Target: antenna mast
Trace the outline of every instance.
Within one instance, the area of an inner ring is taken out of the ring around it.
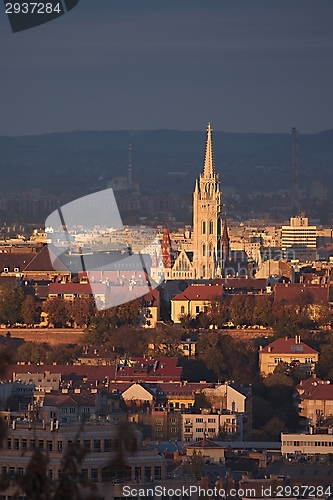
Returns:
[[[132,164],[131,157],[132,149],[131,142],[129,142],[128,145],[128,189],[131,193],[132,189]]]
[[[298,132],[294,126],[292,129],[292,207],[293,215],[298,215],[299,210],[298,189]]]

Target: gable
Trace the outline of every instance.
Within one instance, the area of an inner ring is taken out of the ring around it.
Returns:
[[[144,387],[140,384],[133,384],[126,390],[122,393],[122,398],[126,401],[152,401],[154,398],[152,394]]]

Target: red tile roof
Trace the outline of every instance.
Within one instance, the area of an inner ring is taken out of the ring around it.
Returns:
[[[279,283],[275,285],[275,292],[274,297],[275,301],[280,302],[292,302],[296,301],[303,295],[308,296],[309,300],[313,303],[317,304],[322,303],[328,303],[329,293],[329,289],[328,285],[322,284],[315,284],[293,283],[283,284],[285,283]]]
[[[30,260],[28,264],[24,269],[25,272],[33,272],[40,271],[51,272],[55,270],[62,272],[68,273],[69,275],[70,272],[66,266],[59,260],[49,247],[44,246],[41,251],[34,255],[33,259]],[[51,262],[50,255],[52,256],[53,264]]]
[[[223,290],[223,286],[219,285],[191,285],[185,289],[182,293],[175,295],[172,299],[172,301],[181,301],[188,300],[186,301],[199,300],[203,300],[210,301],[220,297],[222,297]]]
[[[106,294],[108,290],[108,285],[101,283],[93,283],[93,292],[90,283],[77,283],[68,282],[64,283],[49,283],[49,294],[59,294],[57,295],[66,294],[78,294],[82,295],[86,294],[91,295],[92,293],[97,294]]]
[[[22,272],[32,260],[36,257],[36,253],[31,252],[23,253],[14,253],[0,252],[0,272]],[[9,271],[3,271],[6,267]],[[19,268],[19,271],[14,270]]]
[[[308,392],[312,390],[320,384],[328,384],[329,382],[330,381],[325,381],[319,378],[314,374],[312,376],[307,379],[303,380],[301,380],[298,385],[297,383],[296,389],[300,394],[304,392]]]
[[[311,390],[300,395],[300,399],[313,400],[333,400],[333,385],[329,384],[318,384],[318,385],[312,388]]]
[[[217,278],[213,279],[211,283],[215,285],[222,285],[226,288],[244,289],[255,290],[265,290],[267,282],[266,278],[260,278],[244,277],[242,278]]]
[[[317,354],[319,353],[304,343],[300,341],[301,342],[296,342],[295,338],[280,338],[273,342],[268,345],[261,350],[261,352],[266,353],[271,353],[275,355],[280,354],[290,354],[297,355],[298,353],[307,354]]]
[[[38,373],[43,374],[46,372],[53,374],[61,374],[62,378],[69,380],[85,379],[96,381],[113,380],[129,382],[136,381],[152,382],[165,381],[180,381],[182,377],[182,367],[177,366],[178,358],[150,358],[136,357],[129,360],[124,360],[125,364],[111,365],[105,366],[101,365],[97,366],[77,365],[38,365],[30,364],[5,365],[2,380],[11,380],[14,374]]]

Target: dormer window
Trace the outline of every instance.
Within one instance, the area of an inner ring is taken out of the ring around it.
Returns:
[[[8,273],[9,272],[9,268],[7,267],[5,267],[4,270],[5,273]]]

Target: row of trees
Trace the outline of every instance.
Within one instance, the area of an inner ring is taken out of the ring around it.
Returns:
[[[231,322],[236,326],[246,326],[257,325],[267,327],[274,327],[278,324],[277,331],[280,331],[282,323],[299,328],[315,328],[330,325],[331,321],[331,313],[328,305],[314,305],[310,294],[302,294],[292,302],[286,303],[273,301],[273,297],[268,295],[248,295],[239,294],[235,295],[227,295],[221,299],[217,299],[211,302],[206,311],[198,314],[195,318],[188,315],[184,315],[180,318],[183,328],[197,327],[208,328],[210,324],[214,324],[219,328],[224,328],[227,323]],[[283,330],[282,334],[286,334]]]
[[[68,301],[61,297],[51,297],[42,303],[33,296],[29,295],[25,296],[20,286],[10,284],[0,285],[0,323],[9,326],[17,324],[24,324],[30,327],[40,322],[40,317],[42,312],[47,313],[48,317],[48,323],[55,327],[73,326],[76,327],[89,327],[91,323],[107,328],[112,327],[118,327],[122,325],[136,325],[139,321],[139,316],[141,309],[141,304],[139,300],[135,300],[116,307],[109,308],[106,313],[97,313],[93,296],[74,297],[73,301]]]
[[[91,318],[95,315],[96,311],[95,305],[93,297],[77,297],[72,301],[67,301],[62,298],[58,297],[48,299],[42,304],[32,295],[25,295],[21,287],[16,285],[8,284],[0,285],[0,323],[10,326],[17,324],[24,324],[30,327],[39,322],[41,313],[44,312],[48,314],[48,320],[51,325],[58,327],[68,325],[80,327],[86,327],[90,324]]]

